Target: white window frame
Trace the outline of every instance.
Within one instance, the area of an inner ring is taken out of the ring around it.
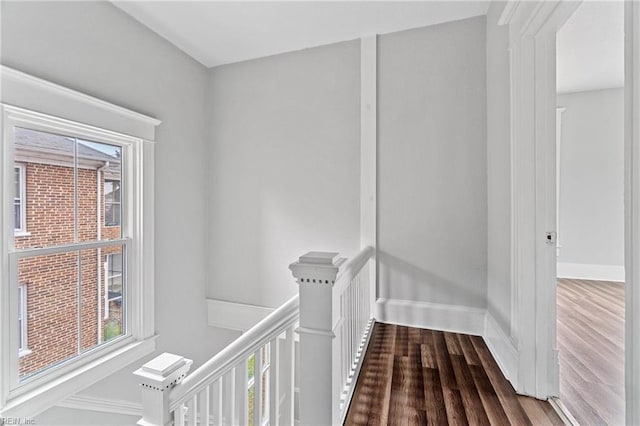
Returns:
[[[154,295],[154,223],[153,219],[154,193],[154,136],[156,127],[161,121],[0,65],[3,89],[0,95],[0,175],[3,195],[0,199],[0,328],[0,417],[32,417],[84,388],[100,381],[122,366],[140,359],[155,350]],[[15,126],[63,134],[89,140],[122,146],[124,159],[121,221],[123,238],[113,241],[105,240],[42,248],[14,249],[14,176],[13,130]],[[18,307],[15,302],[19,296],[17,269],[18,259],[34,255],[54,254],[70,250],[83,250],[104,248],[116,244],[125,245],[127,284],[125,310],[126,334],[122,337],[96,347],[20,383],[18,366],[19,350]]]
[[[28,348],[28,332],[27,299],[27,284],[19,284],[18,289],[18,320],[20,324],[19,331],[19,335],[18,356],[22,357],[30,354],[31,352]]]
[[[15,223],[14,226],[14,236],[27,236],[31,235],[27,232],[26,213],[26,169],[25,164],[21,163],[15,163],[14,166],[14,172],[17,168],[19,171],[19,179],[20,193],[18,197],[14,197],[14,205],[17,198],[20,202],[20,222],[21,226],[19,228],[15,228]]]
[[[120,200],[116,202],[112,201],[108,202],[106,199],[107,193],[106,195],[106,190],[104,187],[107,182],[118,182],[121,186],[123,181],[114,179],[104,179],[103,190],[103,194],[104,212],[105,216],[104,221],[104,227],[117,227],[121,226],[122,218],[122,189],[120,189]],[[120,210],[120,214],[118,217],[118,223],[114,224],[107,224],[106,218],[107,204],[113,205],[118,205]]]

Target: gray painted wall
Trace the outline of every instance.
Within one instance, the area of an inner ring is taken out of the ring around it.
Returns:
[[[295,294],[298,288],[287,266],[307,251],[338,251],[343,256],[352,256],[359,250],[360,102],[360,43],[353,41],[305,50],[214,68],[209,73],[209,125],[211,145],[207,166],[210,172],[210,214],[208,228],[211,250],[209,258],[210,272],[209,298],[276,307]]]
[[[37,426],[68,426],[72,425],[85,426],[102,426],[125,425],[135,425],[141,416],[124,415],[115,413],[106,413],[87,410],[83,410],[57,407],[53,407],[41,415],[35,418]]]
[[[486,304],[487,238],[485,16],[386,35],[379,37],[378,68],[379,165],[378,174],[380,289],[380,297],[484,308]]]
[[[487,45],[486,49],[487,65],[487,212],[487,240],[488,244],[487,259],[487,308],[506,334],[510,335],[511,317],[511,179],[510,114],[509,35],[507,26],[497,26],[498,19],[504,7],[505,2],[491,2],[487,15]]]
[[[156,326],[159,350],[185,355],[200,363],[226,345],[236,335],[207,327],[205,296],[208,255],[206,231],[208,226],[206,197],[208,172],[205,104],[207,73],[205,68],[107,2],[2,2],[1,51],[3,64],[48,80],[161,119],[164,123],[157,129],[156,162],[156,252]],[[137,362],[87,390],[88,394],[114,399],[139,400],[139,390],[131,373],[138,366]],[[79,424],[71,416],[67,424]]]
[[[591,265],[603,265],[624,266],[624,90],[620,88],[559,95],[557,99],[558,106],[565,107],[562,119],[560,182],[560,215],[559,238],[561,248],[558,262]]]

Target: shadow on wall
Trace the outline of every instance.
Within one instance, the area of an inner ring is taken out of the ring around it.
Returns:
[[[486,298],[483,289],[466,286],[462,283],[416,265],[383,251],[377,253],[379,264],[379,278],[378,297],[384,299],[389,299],[427,304],[481,308],[486,308]],[[407,318],[418,322],[421,318]],[[478,270],[478,275],[484,272]]]

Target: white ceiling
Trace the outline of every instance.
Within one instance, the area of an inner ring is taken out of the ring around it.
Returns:
[[[624,3],[620,1],[597,2],[593,1],[584,1],[557,34],[557,91],[561,93],[619,87],[623,87],[624,80]]]
[[[207,67],[247,60],[342,41],[356,39],[365,35],[381,34],[419,27],[486,14],[489,1],[418,1],[403,2],[397,1],[345,1],[280,2],[206,1],[195,2],[175,1],[117,1],[115,5],[163,37]]]

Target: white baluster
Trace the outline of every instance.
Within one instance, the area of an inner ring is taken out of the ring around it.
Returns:
[[[197,396],[194,396],[187,401],[186,405],[187,409],[186,408],[187,424],[190,426],[196,426],[197,408]]]
[[[136,423],[146,426],[163,426],[171,424],[173,421],[172,415],[169,410],[169,390],[184,378],[192,364],[192,360],[176,355],[168,353],[164,353],[146,363],[140,368],[134,372],[141,384],[143,412],[142,418]]]
[[[280,382],[279,378],[280,374],[280,358],[279,337],[275,337],[269,344],[270,348],[269,385],[269,422],[270,426],[276,426],[280,424]]]
[[[214,419],[213,423],[217,426],[222,426],[223,424],[222,402],[223,388],[223,378],[219,378],[214,384],[212,388],[213,392],[213,398],[212,408]]]
[[[263,354],[263,348],[260,348],[255,352],[254,357],[254,395],[253,418],[253,422],[254,426],[260,426],[262,417],[262,376]]]
[[[235,417],[238,425],[246,425],[248,422],[248,377],[247,360],[245,360],[235,367],[235,404],[236,408]]]
[[[175,425],[178,426],[185,426],[186,424],[186,414],[188,410],[187,406],[183,404],[180,404],[176,409],[174,413],[174,417]]]
[[[199,411],[199,419],[201,425],[208,425],[210,422],[210,405],[211,393],[210,388],[208,385],[199,395],[198,405]]]
[[[283,425],[290,426],[295,424],[294,414],[295,382],[295,339],[294,328],[292,327],[286,330],[285,339],[283,343],[283,349],[281,355],[280,384],[282,391],[282,400],[280,412],[281,414],[279,424]]]
[[[223,425],[234,425],[238,424],[236,413],[236,380],[235,371],[233,370],[225,374],[222,379],[222,404]]]

